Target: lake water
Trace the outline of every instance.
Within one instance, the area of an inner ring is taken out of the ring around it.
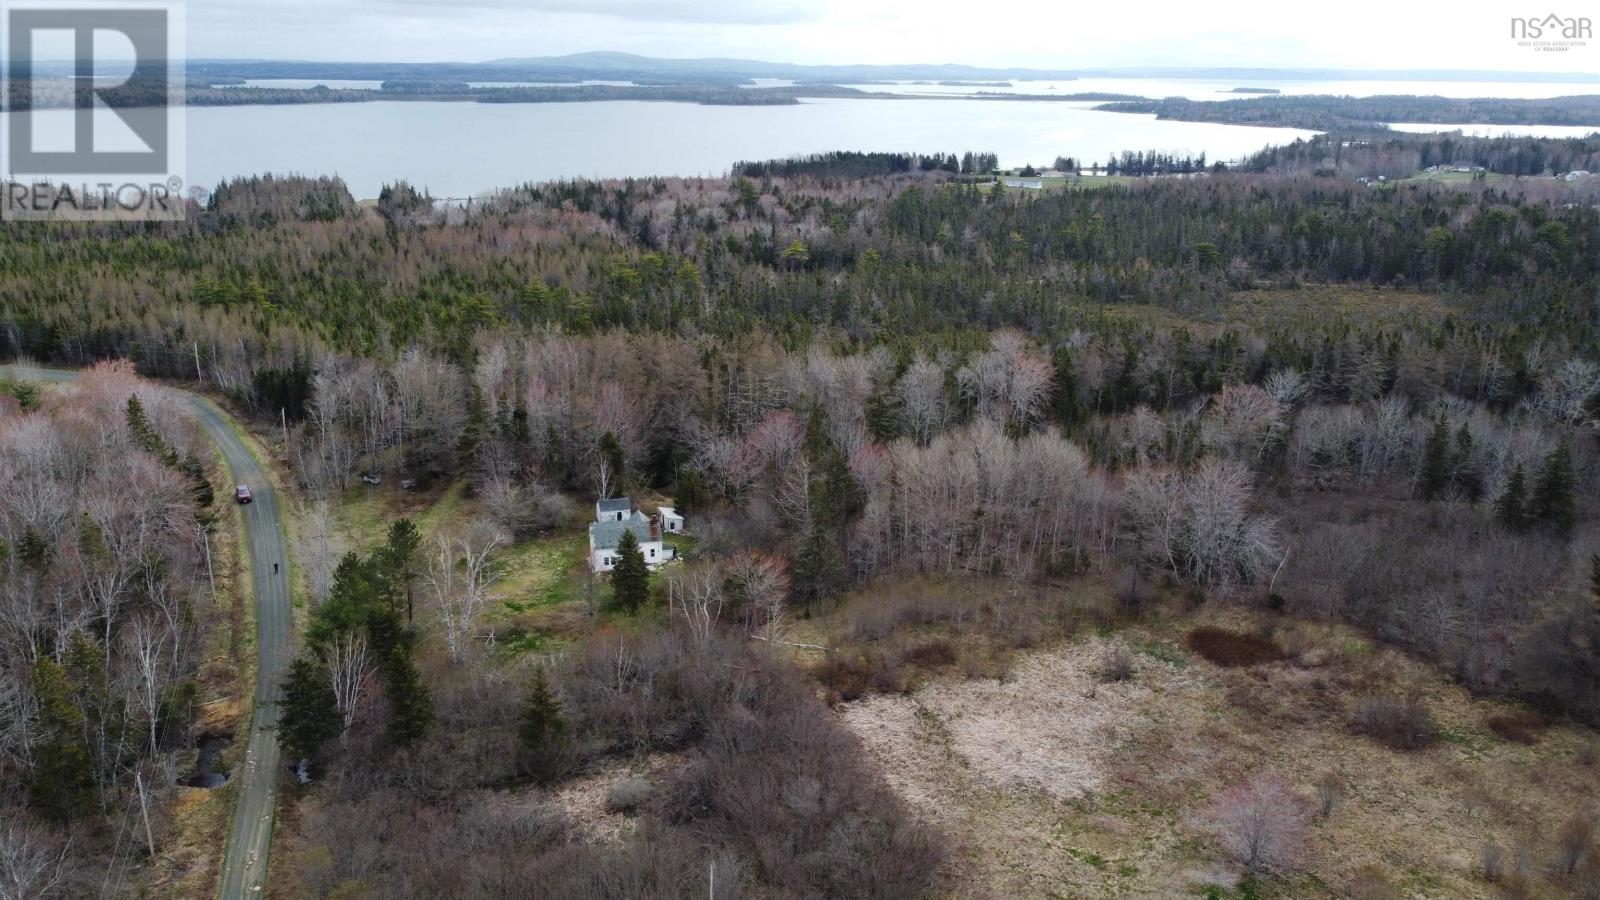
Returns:
[[[384,183],[405,179],[441,197],[463,197],[517,184],[572,177],[719,176],[735,162],[838,150],[997,153],[1003,166],[1049,164],[1059,154],[1094,163],[1124,150],[1157,150],[1227,160],[1313,134],[1303,130],[1155,120],[1153,116],[1098,112],[1088,102],[976,100],[953,96],[948,98],[889,100],[812,99],[786,106],[719,106],[635,101],[529,104],[393,102],[192,108],[186,111],[188,183],[208,187],[224,179],[265,172],[341,176],[358,198],[375,198]],[[1293,93],[1436,93],[1457,96],[1551,96],[1600,92],[1600,85],[1542,83],[1219,81],[1102,78],[1057,82],[1013,82],[1008,91],[1026,93],[1104,92],[1217,99],[1234,86],[1275,87]],[[69,110],[35,112],[38,133],[71,135]],[[1003,89],[905,84],[865,86],[875,90],[934,93]],[[1546,133],[1546,129],[1490,126],[1497,130]],[[337,82],[329,86],[376,87],[377,82]],[[309,86],[319,82],[276,80],[279,86]],[[1429,130],[1455,126],[1399,126]]]
[[[224,179],[262,173],[341,176],[357,198],[375,198],[385,183],[405,179],[439,197],[463,197],[524,183],[576,177],[720,176],[736,161],[769,159],[834,150],[948,152],[991,151],[1005,166],[1049,164],[1060,154],[1098,162],[1121,150],[1159,150],[1225,160],[1313,134],[1302,130],[1156,120],[1153,116],[1098,112],[1076,103],[1037,101],[815,99],[783,106],[719,106],[637,101],[525,104],[378,101],[362,103],[196,107],[186,110],[188,184],[211,187]],[[32,112],[40,136],[72,134],[70,110]]]

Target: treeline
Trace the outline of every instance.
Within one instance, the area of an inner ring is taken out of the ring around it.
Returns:
[[[1577,170],[1593,172],[1600,168],[1600,138],[1472,137],[1456,133],[1427,135],[1382,133],[1320,135],[1286,145],[1266,148],[1248,157],[1241,167],[1247,171],[1286,174],[1324,174],[1403,177],[1434,166],[1480,167],[1488,172],[1520,176],[1556,175]]]
[[[533,184],[464,209],[430,210],[401,190],[382,211],[360,212],[338,182],[263,178],[233,182],[186,223],[152,226],[19,224],[0,233],[0,338],[6,352],[77,364],[113,355],[130,356],[152,375],[193,375],[197,345],[203,376],[236,391],[249,388],[259,369],[300,370],[327,349],[389,357],[414,344],[466,360],[478,330],[553,325],[581,335],[617,328],[730,336],[768,329],[797,344],[831,333],[859,343],[909,342],[1012,325],[1042,336],[1118,329],[1105,303],[1142,305],[1189,315],[1222,311],[1241,288],[1293,288],[1306,282],[1445,290],[1454,320],[1432,338],[1474,354],[1486,344],[1515,356],[1535,339],[1575,348],[1593,347],[1597,324],[1586,298],[1600,279],[1600,211],[1549,197],[1486,185],[1377,191],[1340,179],[1230,176],[1152,180],[1131,189],[1050,192],[1040,197],[1002,197],[938,171],[854,180],[775,176]],[[1339,335],[1342,321],[1306,315],[1289,341]]]
[[[927,154],[880,152],[835,151],[827,153],[760,162],[737,162],[731,169],[733,175],[754,178],[774,177],[789,178],[799,177],[845,179],[861,179],[915,172],[929,172],[938,171],[963,174],[986,174],[998,170],[997,154],[967,152],[958,157],[954,154]]]
[[[1281,95],[1217,101],[1198,101],[1176,97],[1158,100],[1108,103],[1098,106],[1099,110],[1156,115],[1161,119],[1238,124],[1287,126],[1325,131],[1386,127],[1387,123],[1418,123],[1593,126],[1600,131],[1600,94],[1533,99],[1513,98],[1450,98],[1435,96],[1393,95],[1362,97],[1315,95]]]
[[[379,90],[340,88],[318,85],[307,88],[253,87],[219,82],[192,81],[180,89],[184,104],[192,106],[272,105],[365,102],[385,100],[504,103],[551,103],[631,100],[726,105],[793,105],[801,98],[828,97],[849,98],[910,99],[906,95],[864,92],[856,88],[825,84],[743,88],[738,82],[684,84],[671,81],[623,85],[574,83],[569,84],[473,87],[466,82],[434,80],[386,80]],[[69,79],[41,79],[36,83],[25,79],[9,82],[15,110],[71,107],[82,102]],[[110,105],[118,107],[150,107],[166,105],[169,94],[165,78],[134,78],[122,86],[96,94]]]
[[[1126,151],[1109,157],[1104,170],[1109,175],[1150,176],[1155,175],[1188,174],[1207,171],[1206,157],[1204,153],[1197,156],[1182,156],[1153,150],[1145,152]]]

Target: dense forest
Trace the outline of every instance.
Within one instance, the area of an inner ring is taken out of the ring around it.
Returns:
[[[1386,133],[1328,134],[1264,149],[1248,157],[1241,168],[1247,171],[1292,174],[1405,177],[1433,167],[1481,169],[1492,173],[1517,176],[1557,175],[1575,171],[1595,172],[1600,165],[1600,138],[1551,140],[1513,137],[1479,137],[1456,134],[1406,134]]]
[[[1095,108],[1115,112],[1154,114],[1159,118],[1238,124],[1272,125],[1323,130],[1347,130],[1363,127],[1385,128],[1387,123],[1414,123],[1594,126],[1600,130],[1600,96],[1588,95],[1533,99],[1491,98],[1458,99],[1435,96],[1387,95],[1364,97],[1313,95],[1282,95],[1218,101],[1198,101],[1175,97],[1158,100],[1108,103]]]
[[[905,585],[962,584],[962,596],[857,611],[853,641],[916,623],[952,624],[1012,653],[1069,631],[1082,611],[1049,604],[1060,584],[1112,584],[1116,607],[1097,624],[1139,616],[1161,597],[1343,626],[1429,662],[1478,695],[1515,699],[1553,719],[1599,724],[1600,531],[1600,212],[1591,189],[1544,177],[1366,186],[1349,169],[1417,156],[1579,159],[1588,143],[1430,138],[1385,145],[1321,139],[1263,152],[1242,173],[1130,154],[1144,178],[1034,193],[977,183],[992,154],[839,154],[740,165],[729,178],[526,184],[464,206],[439,205],[405,183],[359,205],[338,180],[260,177],[224,184],[183,223],[13,227],[0,231],[0,353],[71,366],[124,356],[145,375],[196,382],[270,424],[297,494],[306,637],[287,684],[281,743],[311,778],[283,835],[294,891],[310,896],[932,896],[950,872],[950,836],[889,787],[827,704],[907,691],[905,671],[960,658],[949,646],[839,654],[804,670],[776,649],[802,623],[827,620],[844,596],[891,597]],[[84,757],[81,773],[38,772],[17,797],[47,858],[65,859],[55,778],[107,822],[126,809],[126,775],[162,752],[159,721],[113,756],[95,756],[141,706],[119,699],[111,731],[80,727],[107,705],[77,659],[123,660],[161,578],[181,597],[197,590],[192,535],[181,558],[143,570],[121,618],[93,607],[95,581],[35,562],[44,516],[57,553],[95,557],[95,532],[77,524],[96,499],[58,492],[34,515],[4,517],[6,586],[56,582],[44,640],[24,630],[0,665],[11,695]],[[696,525],[683,565],[651,575],[633,542],[603,596],[594,586],[561,653],[508,659],[483,610],[503,548],[574,529],[594,496],[666,497]],[[30,444],[97,418],[114,424],[80,439],[157,480],[169,523],[191,518],[192,434],[154,432],[123,394],[158,397],[119,366],[49,406],[19,399],[0,408],[0,450],[17,473],[40,463]],[[472,517],[427,536],[408,519],[355,548],[329,537],[328,516],[361,485],[404,480],[422,494],[455,485]],[[549,792],[621,767],[631,774],[595,802],[637,820],[622,844],[600,840]],[[1416,697],[1367,697],[1356,728],[1396,744],[1435,736]],[[1222,632],[1225,653],[1280,658],[1268,637]],[[39,673],[60,670],[67,701],[45,706]],[[27,739],[11,738],[8,765],[32,772]],[[1009,678],[1005,664],[969,659],[975,677]],[[37,480],[18,475],[0,486],[24,494]],[[979,602],[965,585],[999,586]]]

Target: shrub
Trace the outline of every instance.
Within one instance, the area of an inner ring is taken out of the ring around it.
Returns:
[[[1562,874],[1570,875],[1575,873],[1583,863],[1594,851],[1594,842],[1596,831],[1596,823],[1592,814],[1580,812],[1575,814],[1563,824],[1556,837],[1557,867]]]
[[[1504,741],[1528,745],[1536,744],[1540,738],[1540,734],[1548,725],[1548,721],[1536,712],[1525,711],[1490,716],[1487,722],[1489,729]]]
[[[874,653],[863,655],[838,653],[831,656],[813,671],[817,679],[828,689],[830,702],[852,702],[873,691],[884,693],[897,693],[905,690],[905,681],[895,661],[885,655]]]
[[[1283,778],[1275,774],[1256,775],[1226,789],[1213,800],[1206,818],[1225,849],[1251,874],[1280,873],[1294,870],[1303,858],[1307,828],[1313,812],[1311,801],[1297,791]]]
[[[1397,750],[1418,750],[1430,745],[1437,739],[1437,728],[1427,707],[1419,700],[1412,697],[1373,696],[1359,699],[1351,725],[1354,730]]]
[[[1104,682],[1121,682],[1130,680],[1133,676],[1133,661],[1132,654],[1128,647],[1121,643],[1115,643],[1107,650],[1097,673],[1098,678]]]
[[[1327,819],[1332,815],[1342,797],[1344,790],[1344,782],[1335,772],[1327,772],[1318,780],[1316,787],[1321,817]]]
[[[923,668],[937,668],[954,664],[960,655],[953,643],[946,639],[936,639],[910,649],[901,655],[901,662]]]
[[[1492,883],[1500,881],[1505,875],[1504,853],[1500,845],[1491,839],[1486,839],[1479,847],[1479,874],[1484,880]]]
[[[1400,892],[1389,880],[1380,869],[1374,866],[1364,866],[1355,873],[1347,893],[1350,900],[1399,900],[1402,896]]]
[[[1285,655],[1280,646],[1270,638],[1259,635],[1243,634],[1212,626],[1199,626],[1188,633],[1186,641],[1191,650],[1216,665],[1224,667],[1244,667],[1281,660]]]
[[[609,812],[628,814],[635,812],[655,795],[655,786],[646,779],[638,777],[627,777],[614,784],[608,792],[606,800],[606,808]]]

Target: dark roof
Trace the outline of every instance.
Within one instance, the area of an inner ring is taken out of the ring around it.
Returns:
[[[631,530],[641,543],[651,540],[651,530],[649,520],[640,513],[636,512],[622,522],[601,522],[591,523],[589,527],[593,549],[613,549],[617,547],[625,530]]]
[[[628,512],[631,508],[631,502],[629,498],[625,497],[602,499],[596,502],[597,511],[602,513],[609,512]]]

